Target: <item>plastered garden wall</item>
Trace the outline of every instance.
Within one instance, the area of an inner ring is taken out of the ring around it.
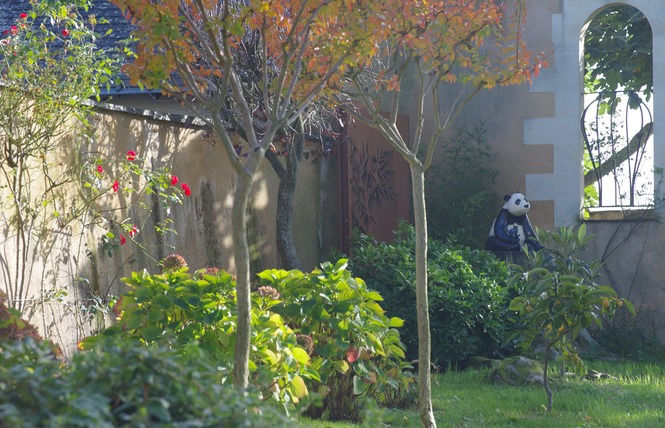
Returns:
[[[95,158],[104,171],[90,183],[106,193],[96,202],[96,209],[116,223],[95,220],[90,212],[82,213],[79,219],[59,228],[57,221],[46,221],[44,234],[35,237],[24,260],[16,259],[15,229],[6,215],[0,222],[0,262],[4,285],[8,287],[17,266],[27,266],[27,298],[21,305],[24,312],[44,335],[58,341],[69,354],[80,339],[109,320],[98,309],[107,305],[97,297],[120,292],[123,288],[120,279],[134,271],[159,272],[158,261],[170,253],[178,253],[186,259],[191,270],[217,266],[233,273],[235,266],[232,248],[230,215],[235,176],[222,148],[206,130],[196,126],[154,119],[136,112],[98,109],[92,119],[96,137],[89,142],[81,142],[69,136],[53,161],[65,167],[83,158]],[[310,269],[317,265],[330,228],[331,217],[322,212],[322,184],[336,183],[328,174],[336,170],[320,161],[315,163],[304,161],[301,167],[294,207],[295,237],[303,268]],[[255,271],[280,266],[275,243],[275,219],[278,179],[266,161],[254,185],[249,213],[252,266]],[[154,197],[138,194],[143,182],[137,176],[133,182],[120,182],[118,192],[110,190],[114,179],[120,176],[119,164],[129,150],[136,153],[136,162],[143,161],[146,170],[170,165],[180,184],[187,183],[192,194],[182,198],[182,204],[169,204],[168,208],[157,203]],[[135,224],[139,232],[131,239],[125,230],[126,242],[113,248],[110,254],[102,246],[102,236],[110,230],[121,233],[118,223]],[[76,198],[80,188],[71,185],[65,193],[64,199]],[[172,230],[161,234],[154,230],[155,224],[164,224]],[[8,198],[7,193],[0,189],[1,197]]]

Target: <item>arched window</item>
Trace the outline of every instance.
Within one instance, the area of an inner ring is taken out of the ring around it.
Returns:
[[[624,209],[653,207],[655,189],[653,159],[653,127],[652,104],[653,87],[652,36],[651,26],[645,16],[636,8],[626,5],[616,5],[604,9],[591,20],[584,34],[584,107],[581,123],[584,140],[584,193],[587,212],[596,208],[619,208]]]

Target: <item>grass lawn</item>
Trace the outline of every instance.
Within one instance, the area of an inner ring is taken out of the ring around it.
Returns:
[[[589,362],[589,368],[609,374],[617,378],[594,381],[574,379],[553,382],[553,410],[548,414],[545,409],[546,401],[545,391],[539,387],[492,385],[486,381],[487,370],[472,370],[461,372],[450,372],[436,376],[432,382],[433,405],[438,427],[557,427],[565,428],[582,427],[632,427],[649,428],[665,427],[665,362],[657,365],[652,364]],[[386,410],[375,410],[371,414],[382,414],[381,419],[374,418],[361,426],[372,427],[384,427],[415,428],[421,426],[418,414],[414,411]],[[359,426],[354,424],[301,420],[301,428],[348,428]]]

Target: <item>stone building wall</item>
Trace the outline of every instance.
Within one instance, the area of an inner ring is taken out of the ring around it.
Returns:
[[[626,4],[638,8],[649,20],[653,33],[653,93],[655,183],[662,183],[662,169],[665,165],[665,138],[660,131],[659,120],[665,111],[665,2],[648,0],[628,0],[621,2],[606,0],[540,0],[527,2],[528,13],[525,33],[531,50],[548,54],[549,66],[529,85],[495,89],[481,94],[475,98],[458,122],[460,126],[469,128],[483,119],[488,129],[488,138],[498,155],[497,164],[500,174],[493,190],[498,196],[520,190],[532,201],[531,222],[539,227],[551,229],[565,225],[578,225],[582,222],[583,182],[582,160],[583,144],[580,123],[583,106],[583,36],[587,23],[605,7]],[[665,227],[659,219],[663,217],[664,208],[657,203],[650,219],[620,215],[613,220],[587,220],[587,231],[596,237],[584,257],[606,261],[603,282],[612,285],[620,294],[635,303],[638,314],[636,318],[626,320],[626,328],[635,328],[665,343],[665,264],[661,260],[665,239]],[[662,201],[665,187],[661,185],[656,190],[655,201]],[[503,202],[497,199],[497,211]]]

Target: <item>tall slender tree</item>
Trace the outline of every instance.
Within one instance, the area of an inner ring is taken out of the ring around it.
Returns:
[[[424,427],[436,427],[431,405],[430,368],[431,361],[427,266],[427,221],[425,201],[425,173],[431,165],[438,142],[451,127],[467,103],[480,91],[500,85],[518,84],[531,80],[545,63],[543,54],[534,57],[527,51],[522,34],[526,16],[525,2],[521,0],[511,1],[512,13],[506,15],[506,5],[502,2],[470,0],[447,0],[435,2],[410,2],[407,7],[401,0],[386,0],[373,5],[372,10],[366,17],[367,26],[382,43],[377,45],[377,52],[368,66],[354,69],[335,88],[335,100],[348,111],[352,118],[378,130],[390,144],[408,163],[410,167],[416,238],[416,288],[419,350],[418,355],[419,411]],[[399,113],[409,113],[415,121],[415,128],[407,136],[396,126]],[[406,84],[409,103],[402,100],[402,89]],[[493,40],[494,44],[484,48],[486,40]],[[449,98],[442,98],[442,94],[454,94]]]

